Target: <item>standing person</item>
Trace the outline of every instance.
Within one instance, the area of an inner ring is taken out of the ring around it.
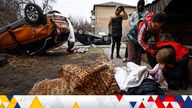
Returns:
[[[108,27],[109,31],[109,35],[112,36],[112,41],[111,54],[110,58],[113,59],[113,54],[115,46],[116,43],[116,58],[121,58],[121,56],[119,54],[121,41],[122,33],[122,20],[124,20],[128,19],[128,16],[125,10],[124,11],[124,7],[120,6],[117,6],[115,10],[115,14],[111,16],[109,22]],[[123,14],[120,13],[123,12]]]
[[[139,0],[137,4],[137,10],[132,13],[130,19],[130,27],[132,27],[132,26],[137,24],[139,21],[144,19],[144,18],[148,13],[148,11],[144,8],[145,4],[145,1],[143,0]]]
[[[130,62],[134,62],[139,65],[140,65],[141,57],[141,49],[139,45],[137,44],[139,43],[134,43],[134,39],[133,41],[132,37],[138,37],[134,35],[137,35],[137,33],[131,33],[135,30],[133,26],[137,26],[138,22],[144,20],[145,17],[148,13],[147,9],[146,11],[144,7],[145,5],[145,1],[143,0],[139,0],[137,4],[137,10],[131,14],[130,21],[130,30],[128,34],[128,38],[127,47],[128,47],[126,51],[128,52],[128,58],[127,56],[128,60],[126,61]]]
[[[153,50],[153,45],[151,45],[159,41],[160,39],[161,27],[165,21],[165,14],[161,12],[160,12],[156,14],[155,14],[151,12],[150,13],[149,12],[145,18],[145,20],[140,22],[138,25],[138,29],[137,33],[138,37],[137,39],[139,44],[144,50],[145,51],[147,52],[148,59],[152,68],[156,65],[151,59],[151,55],[152,55],[157,51]],[[154,38],[154,42],[153,43],[149,43],[148,40],[153,37]]]

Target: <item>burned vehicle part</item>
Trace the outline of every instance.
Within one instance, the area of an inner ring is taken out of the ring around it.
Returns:
[[[67,51],[71,51],[74,46],[75,40],[74,32],[73,27],[70,21],[65,17],[60,15],[56,15],[55,13],[60,13],[57,11],[52,11],[45,14],[43,14],[43,12],[39,6],[35,4],[31,3],[27,4],[24,11],[25,13],[25,18],[19,20],[4,27],[0,28],[0,52],[12,53],[16,54],[21,53],[26,53],[31,55],[33,54],[45,52],[50,49],[57,47],[61,45],[65,42],[68,42],[68,47]]]
[[[106,35],[101,35],[103,36],[99,35],[92,35],[87,33],[83,33],[85,32],[81,29],[79,29],[75,34],[75,38],[81,43],[85,45],[89,45],[93,44],[98,45],[109,45],[111,42],[111,38]]]

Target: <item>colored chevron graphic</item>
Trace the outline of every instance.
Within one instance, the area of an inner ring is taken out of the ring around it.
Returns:
[[[124,104],[127,108],[131,107],[129,108],[192,108],[192,96],[168,96],[164,95],[160,96],[152,96],[154,95],[148,96],[140,96],[138,99],[138,96],[137,96],[116,95],[112,96],[106,96],[108,101],[105,101],[105,100],[100,102],[101,106],[98,103],[97,99],[98,100],[102,98],[98,96],[95,96],[91,97],[92,99],[88,100],[84,99],[86,100],[86,102],[91,103],[97,102],[95,105],[99,105],[97,107],[102,107],[104,108],[103,105],[107,106],[107,104],[110,104],[111,106],[115,106],[115,104],[118,104],[116,108],[124,108],[123,106]],[[39,100],[43,98],[41,97],[41,98],[37,96],[18,96],[16,95],[12,96],[0,95],[0,108],[44,108],[42,107],[49,108],[55,108],[53,107],[59,108],[63,108],[64,106],[65,105],[69,106],[72,108],[80,108],[80,106],[78,105],[86,106],[86,104],[85,101],[78,101],[76,100],[74,101],[72,96],[65,96],[61,97],[53,96],[42,96],[47,99]],[[69,103],[65,103],[69,101],[70,103],[70,101],[73,102],[72,105],[67,105]],[[52,102],[53,99],[60,100],[60,102],[56,101]],[[81,96],[84,98],[90,98],[85,96]],[[122,98],[123,96],[123,100]]]
[[[120,102],[123,96],[124,95],[118,94],[116,96],[119,102]]]
[[[139,107],[140,108],[145,108],[144,104],[142,102]]]
[[[35,97],[30,107],[31,108],[43,108],[43,107],[38,98],[36,97]]]
[[[73,108],[80,108],[78,104],[77,103],[76,101],[75,104],[74,103]]]
[[[137,102],[130,102],[130,103],[132,107],[133,108],[134,108],[134,107]]]
[[[14,96],[12,96],[0,95],[0,99],[1,103],[0,104],[0,108],[20,108],[20,106],[17,102]]]

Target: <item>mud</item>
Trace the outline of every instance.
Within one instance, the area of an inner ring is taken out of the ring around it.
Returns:
[[[48,78],[49,79],[53,79],[58,77],[58,71],[61,65],[64,64],[77,64],[81,66],[88,66],[95,63],[100,62],[105,62],[109,61],[108,59],[104,53],[103,49],[99,48],[93,48],[84,53],[67,53],[66,50],[62,49],[58,49],[48,53],[39,55],[29,56],[18,56],[5,54],[6,57],[8,61],[8,64],[3,67],[0,67],[0,94],[13,95],[15,94],[20,95],[24,95],[28,93],[29,91],[37,81],[43,80]]]

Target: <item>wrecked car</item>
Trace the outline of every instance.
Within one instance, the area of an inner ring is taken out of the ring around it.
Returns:
[[[59,15],[54,14],[60,12],[56,11],[49,11],[48,13],[44,14],[41,8],[37,5],[33,3],[30,3],[26,5],[24,10],[25,16],[24,18],[10,24],[1,28],[0,29],[0,52],[13,53],[26,53],[31,55],[33,54],[45,52],[50,49],[57,47],[61,45],[65,42],[68,42],[68,46],[67,51],[70,52],[74,46],[75,39],[73,27],[70,21],[66,17]]]
[[[98,33],[97,35],[93,35],[88,33],[86,33],[81,29],[80,29],[76,32],[75,33],[75,38],[81,43],[85,45],[89,45],[93,44],[98,45],[107,45],[111,44],[111,38],[103,33]]]

